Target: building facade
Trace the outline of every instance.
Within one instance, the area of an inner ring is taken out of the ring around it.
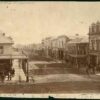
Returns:
[[[51,57],[55,59],[58,59],[58,47],[57,38],[53,38],[55,39],[52,39],[51,44],[52,52],[52,56]]]
[[[70,39],[65,35],[61,35],[60,37],[59,35],[57,39],[58,45],[57,44],[58,50],[58,59],[63,60],[65,57],[66,50],[66,46],[69,40],[70,42]]]
[[[12,69],[12,68],[16,68],[15,63],[16,59],[17,61],[17,63],[18,67],[17,65],[18,68],[23,70],[24,73],[25,71],[26,81],[29,81],[28,72],[28,60],[27,56],[23,53],[18,51],[18,50],[13,47],[14,42],[12,38],[5,35],[6,34],[1,32],[0,35],[0,76],[4,75],[5,76],[9,74]],[[16,74],[16,71],[15,72]]]
[[[78,68],[82,66],[85,66],[87,64],[88,52],[88,48],[89,50],[88,46],[89,46],[88,38],[82,37],[84,38],[80,37],[76,37],[75,39],[70,40],[67,44],[67,51],[68,49],[67,54],[67,61],[71,61],[69,62],[73,65],[76,65]]]
[[[63,35],[59,36],[55,38],[49,37],[45,37],[47,38],[43,39],[41,45],[42,43],[42,47],[43,51],[42,51],[45,57],[50,57],[56,59],[63,60],[65,55],[66,49],[66,45],[69,40],[70,40],[66,35]]]
[[[43,39],[42,42],[43,52],[45,57],[50,57],[52,52],[52,44],[51,40],[52,42],[52,37],[47,37]]]
[[[89,48],[90,60],[89,60],[91,64],[95,65],[95,66],[100,64],[100,23],[98,20],[96,23],[92,23],[89,28]]]

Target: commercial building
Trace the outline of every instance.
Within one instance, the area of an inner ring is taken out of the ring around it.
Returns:
[[[71,61],[69,62],[73,65],[77,65],[76,66],[78,69],[79,67],[84,65],[87,64],[88,52],[88,44],[89,46],[88,38],[84,37],[81,37],[77,36],[77,37],[71,40],[67,43],[67,61]]]
[[[57,44],[58,52],[58,57],[61,61],[62,60],[65,58],[66,49],[66,46],[69,40],[70,42],[70,39],[65,35],[60,35],[62,36],[58,36],[57,40],[58,44],[57,42],[58,46]]]
[[[19,67],[17,69],[21,69],[19,70],[22,71],[22,69],[24,73],[26,78],[26,81],[30,81],[27,79],[29,79],[28,74],[28,59],[26,55],[22,52],[20,52],[16,49],[13,47],[14,42],[12,38],[10,37],[8,37],[5,35],[6,34],[1,32],[0,35],[0,75],[1,77],[3,73],[5,76],[8,75],[8,74],[12,68],[15,68],[16,69],[16,67]],[[16,72],[16,71],[15,69],[15,74]],[[17,66],[15,65],[19,65]]]
[[[96,23],[92,23],[89,28],[89,34],[88,32],[89,38],[89,53],[90,57],[89,60],[92,65],[96,65],[95,66],[100,64],[100,23],[98,20]]]

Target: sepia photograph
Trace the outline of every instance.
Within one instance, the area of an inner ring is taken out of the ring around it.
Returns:
[[[100,92],[100,2],[67,2],[60,1],[62,2],[47,1],[43,2],[31,1],[23,2],[19,1],[17,2],[0,2],[0,97],[4,96],[7,97],[46,97],[50,96],[64,98],[100,98],[99,94]]]

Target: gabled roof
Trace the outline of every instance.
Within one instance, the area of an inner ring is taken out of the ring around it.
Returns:
[[[14,43],[11,37],[9,37],[5,36],[5,33],[1,33],[0,31],[0,44],[13,44]]]

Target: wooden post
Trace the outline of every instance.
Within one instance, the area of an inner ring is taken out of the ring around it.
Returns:
[[[96,68],[95,71],[98,67],[99,63],[99,56],[97,55],[96,59],[97,57],[96,61],[97,60],[95,68]]]
[[[21,60],[19,59],[18,63],[19,61],[19,82],[21,82],[20,70],[21,66]]]
[[[10,59],[10,68],[12,68],[12,59]]]
[[[28,68],[29,64],[27,59],[26,66],[27,71],[26,69],[27,72],[26,77],[26,82],[29,82],[29,72]]]
[[[79,68],[78,63],[78,57],[77,59],[78,53],[78,45],[76,45],[76,64],[77,68]]]

